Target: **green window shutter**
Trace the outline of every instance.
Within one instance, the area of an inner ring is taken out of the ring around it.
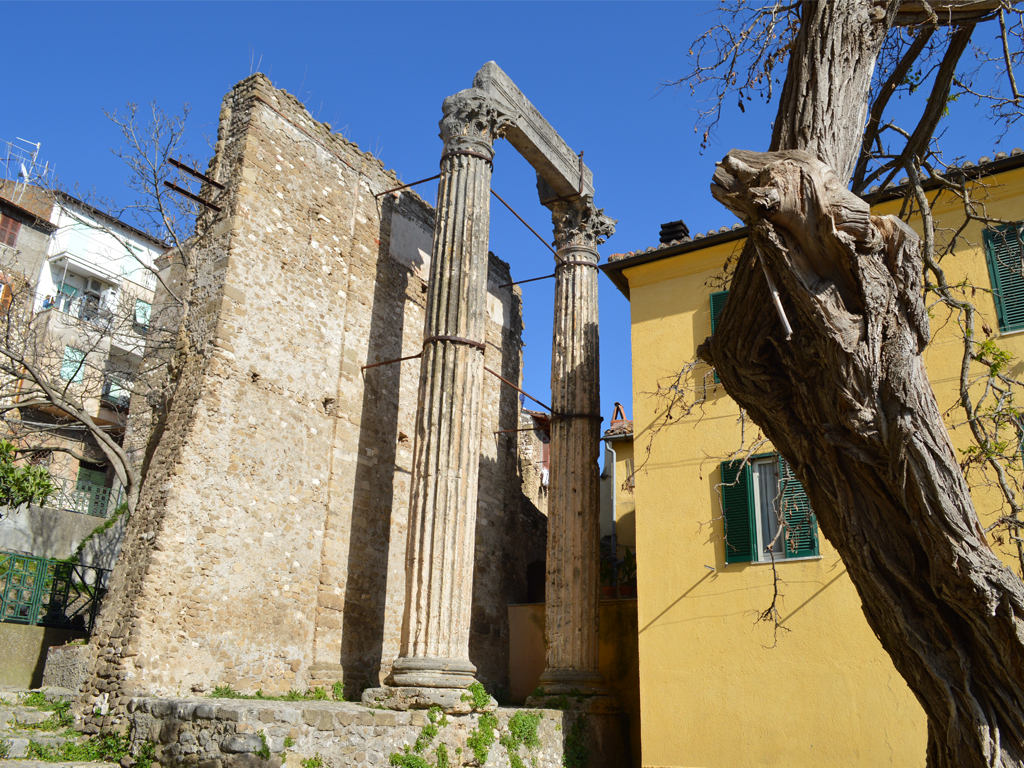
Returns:
[[[1024,224],[1011,224],[984,230],[983,237],[1000,331],[1012,331],[1024,329],[1024,256],[1024,246],[1021,241],[1024,236]]]
[[[711,293],[710,298],[711,330],[713,335],[717,326],[718,318],[725,305],[729,291],[720,291],[722,292]],[[719,375],[715,372],[714,377],[714,383],[720,383]]]
[[[726,563],[749,562],[757,559],[755,541],[756,529],[753,523],[753,508],[751,475],[749,466],[744,466],[742,461],[723,462],[720,466],[720,488],[725,534]]]
[[[84,368],[85,352],[76,348],[69,346],[65,346],[60,375],[62,379],[75,383],[79,383],[83,381],[84,377]]]
[[[817,556],[819,552],[816,519],[801,483],[796,477],[787,461],[780,454],[779,459],[780,502],[786,529],[784,536],[784,550],[787,557],[800,557]]]
[[[712,335],[717,327],[718,318],[725,305],[729,293],[727,290],[710,294],[711,326]]]

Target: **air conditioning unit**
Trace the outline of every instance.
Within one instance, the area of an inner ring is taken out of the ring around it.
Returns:
[[[98,299],[103,291],[107,286],[99,280],[90,278],[86,280],[86,286],[85,293]]]

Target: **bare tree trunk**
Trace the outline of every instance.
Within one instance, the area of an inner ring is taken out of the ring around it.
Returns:
[[[876,4],[861,0],[844,0],[844,2],[805,2],[801,9],[801,28],[794,41],[773,130],[771,149],[805,149],[834,169],[845,180],[853,173],[862,139],[868,110],[868,97],[878,55],[900,3],[896,0]]]
[[[733,151],[718,165],[712,194],[751,225],[750,237],[735,271],[728,301],[713,335],[697,353],[715,366],[726,389],[789,460],[808,493],[824,533],[836,545],[859,592],[867,620],[926,711],[929,725],[929,766],[1024,766],[1024,584],[993,554],[987,544],[925,372],[921,354],[930,336],[923,298],[920,239],[895,217],[878,217],[825,165],[805,151],[762,153]],[[779,289],[794,336],[786,342],[760,267],[759,250]]]

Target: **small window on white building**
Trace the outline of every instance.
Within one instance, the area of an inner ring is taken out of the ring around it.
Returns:
[[[134,319],[137,329],[144,332],[148,327],[150,323],[151,313],[151,304],[147,302],[137,299],[135,302]]]
[[[84,368],[86,353],[83,351],[71,346],[65,346],[60,375],[63,380],[75,383],[79,383],[83,381],[84,377]]]

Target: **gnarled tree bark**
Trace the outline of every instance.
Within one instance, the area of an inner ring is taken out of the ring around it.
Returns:
[[[846,189],[863,137],[872,72],[886,35],[895,24],[958,25],[935,85],[936,104],[944,103],[952,73],[974,23],[1000,10],[1000,0],[933,0],[928,4],[896,0],[847,0],[843,3],[805,2],[800,5],[800,27],[792,43],[786,81],[768,154],[734,150],[718,165],[711,193],[749,225],[751,233],[733,274],[729,298],[711,336],[697,353],[715,367],[725,388],[792,465],[809,496],[825,535],[835,544],[860,595],[867,620],[925,710],[928,722],[928,764],[933,767],[1024,766],[1024,584],[989,548],[921,361],[930,334],[923,294],[921,240],[897,218],[872,216],[868,204]],[[793,334],[787,342],[762,270],[762,261],[777,285]],[[913,136],[911,153],[927,144],[936,121],[926,117],[923,136]]]
[[[824,533],[837,547],[860,594],[866,618],[925,709],[929,725],[929,766],[1024,766],[1024,585],[989,549],[929,384],[921,354],[930,337],[923,297],[919,237],[897,218],[872,216],[866,203],[851,193],[828,166],[800,150],[769,153],[732,151],[716,170],[712,194],[750,225],[750,236],[734,274],[729,298],[715,331],[697,353],[715,366],[725,387],[791,463],[809,495]],[[760,265],[759,250],[779,288],[794,337],[785,342]]]

